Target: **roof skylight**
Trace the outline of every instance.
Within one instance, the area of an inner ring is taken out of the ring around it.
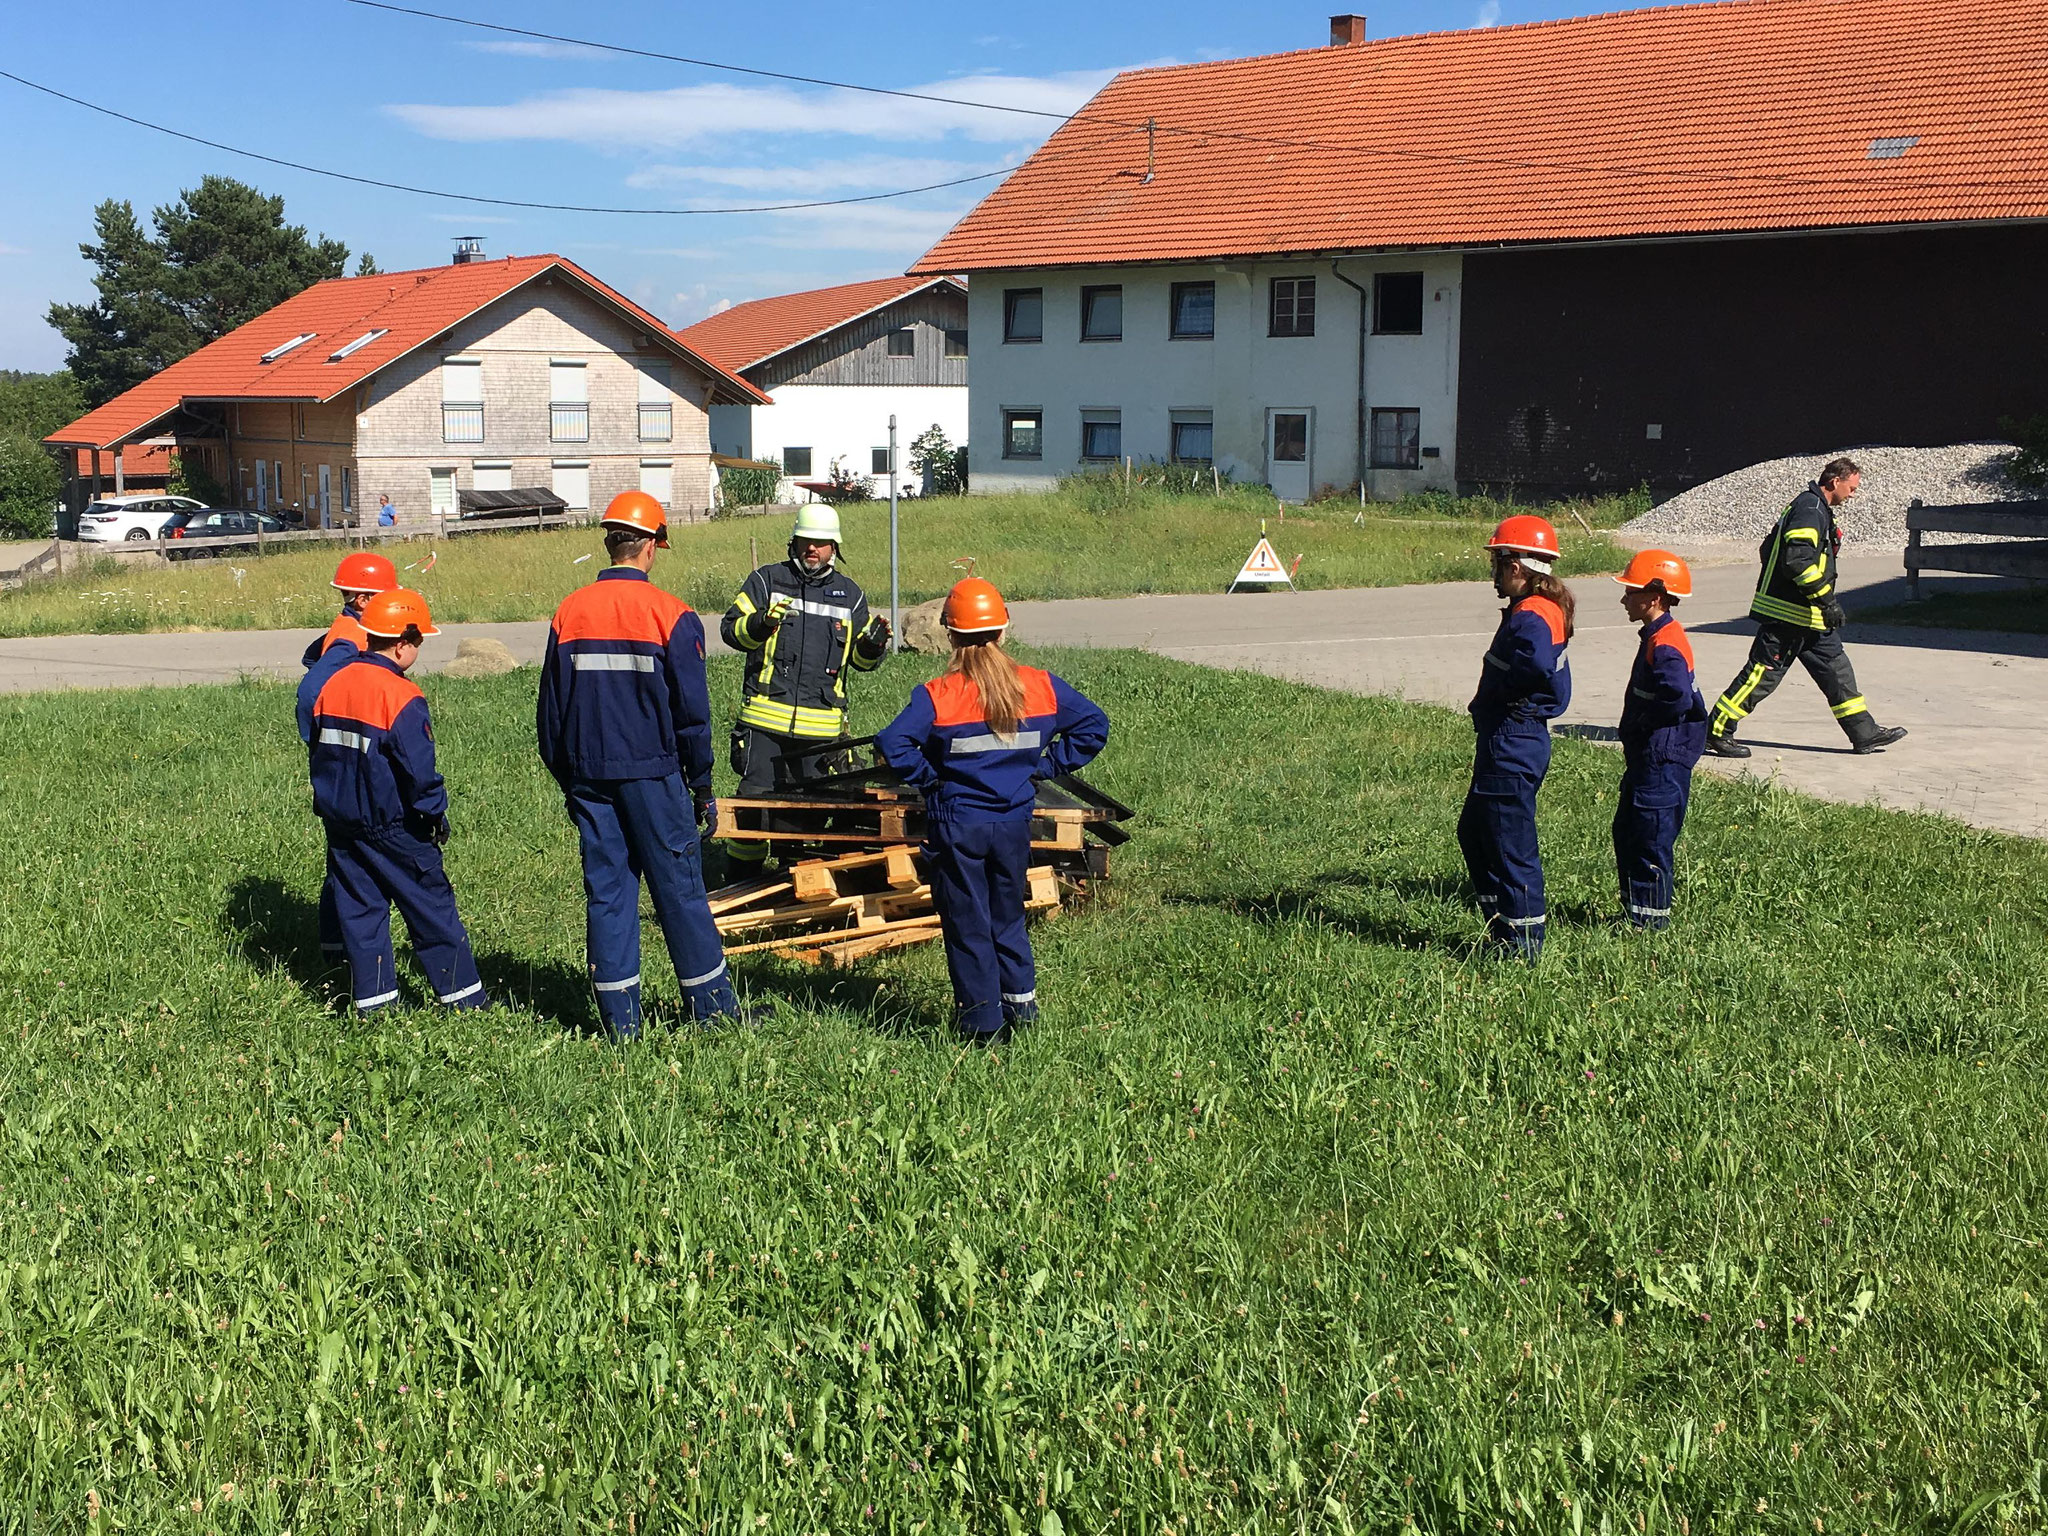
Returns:
[[[363,347],[388,333],[388,328],[377,328],[369,331],[344,345],[331,354],[329,358],[329,362],[342,361]]]
[[[261,355],[260,361],[265,364],[272,363],[298,347],[313,339],[316,333],[303,333]]]
[[[1871,141],[1867,158],[1874,160],[1903,158],[1907,152],[1920,142],[1919,136],[1881,137]]]

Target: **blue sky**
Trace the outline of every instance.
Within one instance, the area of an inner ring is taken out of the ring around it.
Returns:
[[[683,210],[861,194],[975,175],[1016,164],[1050,129],[1045,120],[820,89],[491,35],[329,0],[220,0],[170,11],[134,0],[0,6],[0,58],[11,72],[194,134],[319,166],[444,189],[531,200]],[[480,234],[490,255],[562,252],[679,326],[743,299],[900,271],[996,182],[842,209],[753,215],[615,216],[496,209],[339,183],[155,135],[0,81],[0,368],[58,367],[64,344],[42,319],[50,301],[90,298],[89,268],[76,253],[100,199],[125,198],[144,216],[210,171],[231,174],[286,198],[288,216],[395,270],[445,261],[455,234]],[[1143,64],[1236,56],[1323,44],[1330,6],[1270,7],[1202,0],[1105,5],[1074,0],[922,11],[871,3],[685,6],[646,0],[416,0],[423,8],[757,67],[1062,111],[1075,109],[1115,71]],[[1555,0],[1368,0],[1370,36],[1508,24],[1626,7]]]

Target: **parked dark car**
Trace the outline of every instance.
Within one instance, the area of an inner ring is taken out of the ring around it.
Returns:
[[[168,521],[159,537],[166,542],[187,541],[202,547],[187,549],[169,549],[165,551],[168,558],[198,558],[220,553],[203,547],[207,540],[237,537],[255,537],[259,532],[269,534],[286,532],[288,528],[279,518],[269,513],[245,510],[205,509],[177,514]]]

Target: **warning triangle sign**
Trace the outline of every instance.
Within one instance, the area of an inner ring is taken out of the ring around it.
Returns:
[[[1267,538],[1263,534],[1231,584],[1233,588],[1242,585],[1257,585],[1261,586],[1284,585],[1291,587],[1292,583],[1284,566]]]

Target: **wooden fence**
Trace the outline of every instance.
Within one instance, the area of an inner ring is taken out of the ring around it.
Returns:
[[[1919,575],[1924,570],[2048,580],[2048,501],[2039,500],[1928,507],[1916,498],[1907,510],[1908,543],[1904,557],[1910,597],[1919,597]],[[1927,545],[1921,536],[1930,531],[1992,536],[1997,542]]]

